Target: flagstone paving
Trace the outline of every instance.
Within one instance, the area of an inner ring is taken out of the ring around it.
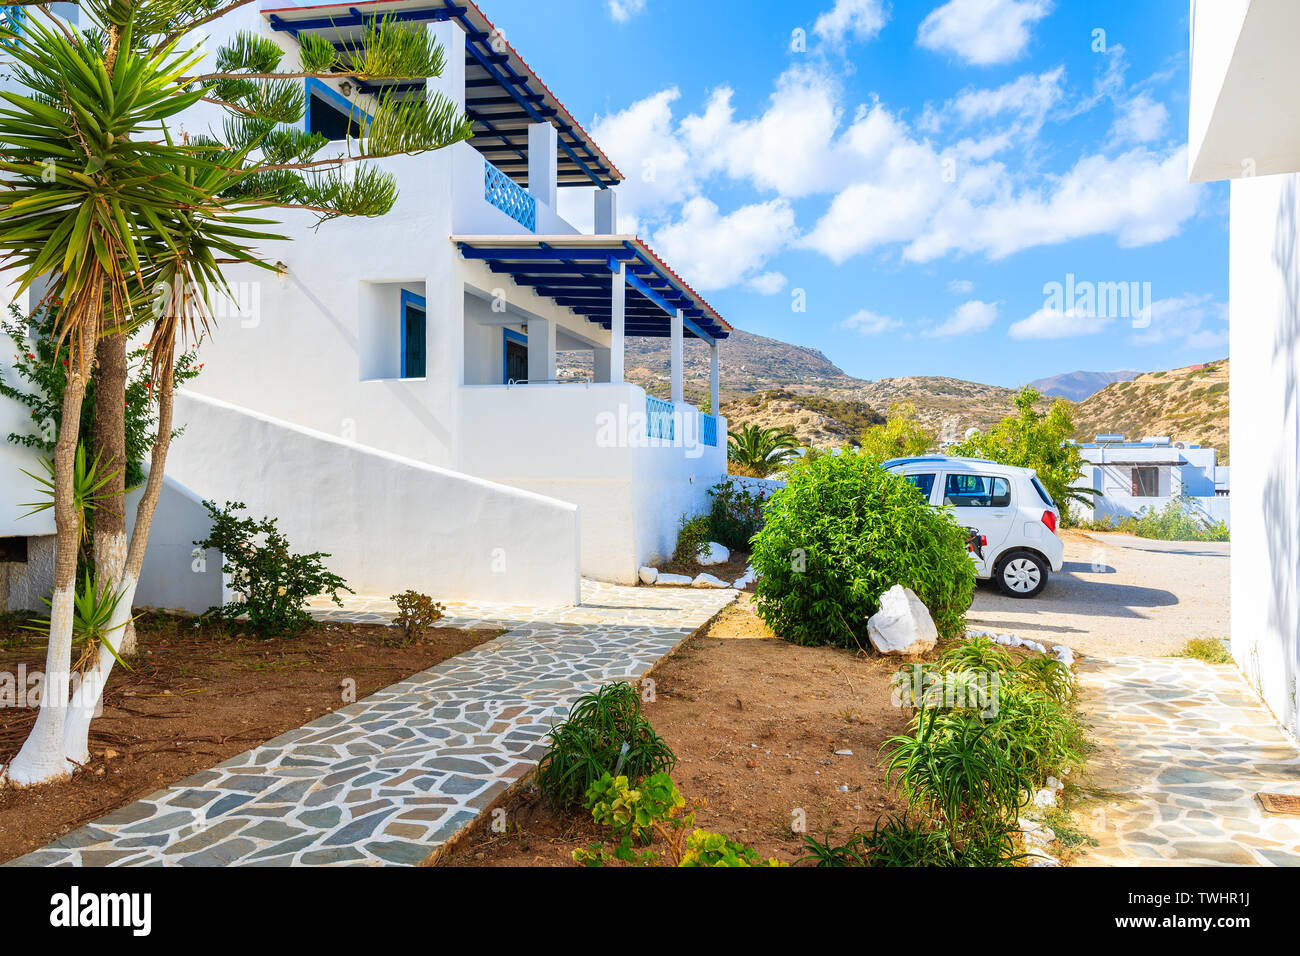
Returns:
[[[1300,866],[1300,818],[1264,812],[1254,794],[1265,791],[1300,795],[1300,753],[1234,667],[1181,658],[1120,658],[1081,664],[1080,679],[1084,693],[1081,706],[1100,751],[1091,757],[1085,786],[1105,791],[1081,805],[1079,815],[1100,844],[1081,859],[1082,865],[1257,865]]]
[[[482,813],[507,790],[536,767],[552,722],[564,716],[576,698],[611,680],[637,680],[736,597],[736,591],[623,587],[584,581],[580,606],[543,609],[497,604],[449,604],[443,625],[462,628],[508,628],[500,637],[112,813],[14,861],[9,865],[417,865]],[[385,599],[356,597],[340,609],[326,603],[313,611],[321,619],[369,623],[390,621],[396,609]]]

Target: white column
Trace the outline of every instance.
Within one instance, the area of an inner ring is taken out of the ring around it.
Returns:
[[[611,352],[609,381],[614,384],[623,384],[624,380],[625,301],[626,295],[626,264],[620,261],[617,271],[612,273],[611,306]]]
[[[599,383],[606,383],[610,382],[611,348],[593,348],[593,381]]]
[[[527,327],[528,349],[528,376],[530,383],[543,383],[556,379],[556,323],[530,316]]]
[[[598,235],[617,235],[617,197],[613,188],[602,188],[596,190],[594,194],[594,225],[593,234]]]
[[[533,123],[528,128],[528,180],[530,193],[552,210],[556,209],[558,169],[558,142],[556,128],[549,123]]]
[[[678,308],[671,320],[670,378],[671,382],[671,399],[674,404],[682,403],[684,399],[683,376],[684,344],[684,312]]]
[[[431,22],[427,28],[433,38],[444,50],[445,65],[441,76],[427,78],[426,91],[440,93],[455,104],[462,112],[465,108],[465,96],[466,36],[460,25],[453,21]]]
[[[711,344],[710,393],[710,411],[715,416],[720,416],[720,371],[719,362],[720,340],[714,339]]]

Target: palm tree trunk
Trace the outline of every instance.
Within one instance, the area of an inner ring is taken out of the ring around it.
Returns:
[[[102,337],[96,347],[94,418],[90,458],[99,458],[101,474],[112,474],[100,493],[104,495],[95,508],[93,522],[93,553],[98,582],[111,582],[114,594],[120,590],[120,581],[126,558],[125,492],[126,470],[125,397],[128,375],[126,334],[118,333]],[[128,627],[129,633],[120,635],[118,652],[123,655],[135,652],[134,630]]]
[[[153,515],[160,496],[172,431],[174,400],[174,347],[166,349],[158,364],[162,378],[158,392],[159,407],[157,433],[153,446],[149,473],[137,511],[129,547],[126,551],[119,578],[114,588],[121,597],[108,625],[108,639],[116,644],[130,626],[132,605],[147,546]],[[93,667],[83,675],[72,698],[70,711],[63,731],[62,750],[69,760],[84,763],[89,755],[88,740],[89,728],[115,661],[114,655],[105,647],[101,647]]]
[[[16,786],[28,786],[69,777],[72,769],[65,758],[63,743],[69,694],[78,546],[81,534],[80,519],[74,504],[73,483],[82,405],[93,359],[95,343],[94,323],[83,322],[79,331],[81,349],[70,356],[61,419],[54,455],[54,508],[56,523],[56,550],[45,680],[37,720],[23,747],[7,769],[8,781]]]

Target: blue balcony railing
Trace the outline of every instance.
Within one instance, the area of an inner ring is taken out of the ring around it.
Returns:
[[[656,398],[651,396],[647,396],[647,434],[649,438],[672,441],[675,435],[674,418],[674,407],[672,402]]]
[[[702,443],[708,446],[716,447],[718,443],[718,420],[716,416],[708,414],[700,413],[700,435]]]
[[[485,199],[490,203],[532,232],[536,231],[536,198],[512,180],[491,163],[485,160]]]

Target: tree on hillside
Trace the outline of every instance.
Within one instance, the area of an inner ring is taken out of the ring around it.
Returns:
[[[935,448],[937,441],[936,434],[920,423],[915,405],[908,402],[892,405],[885,423],[867,428],[860,438],[860,452],[878,461],[925,454]]]
[[[0,31],[22,92],[0,91],[0,182],[7,203],[0,211],[2,265],[17,272],[19,292],[39,285],[49,289],[42,304],[59,303],[52,335],[67,378],[51,470],[57,545],[45,685],[36,725],[6,772],[10,782],[23,786],[61,778],[86,759],[89,723],[125,633],[172,436],[175,347],[209,329],[209,302],[228,291],[221,267],[239,262],[272,268],[252,250],[277,237],[267,209],[307,210],[320,218],[384,215],[397,198],[394,178],[363,161],[441,148],[471,135],[468,120],[443,97],[416,100],[381,94],[361,141],[349,142],[346,154],[317,157],[327,141],[300,129],[306,103],[303,77],[423,78],[440,74],[445,56],[422,26],[377,19],[350,48],[339,49],[322,38],[303,37],[299,65],[281,71],[282,50],[271,40],[243,34],[216,54],[216,71],[195,75],[204,55],[195,31],[251,0],[90,0],[80,6],[86,29],[78,31],[42,12],[25,18],[20,32]],[[128,339],[146,328],[158,414],[149,471],[129,543],[121,508],[126,448],[123,420]],[[112,487],[83,487],[76,467],[82,403],[93,374],[96,382],[94,451],[113,478]],[[77,595],[77,549],[91,490],[119,504],[96,515],[95,574]],[[170,123],[199,100],[221,105],[229,117],[219,137],[174,137]],[[73,639],[82,643],[74,677]]]
[[[1063,521],[1069,521],[1069,503],[1091,504],[1100,491],[1076,485],[1083,473],[1084,461],[1078,447],[1066,443],[1074,434],[1071,406],[1067,400],[1057,399],[1044,414],[1035,407],[1044,397],[1035,388],[1026,386],[1012,400],[1017,413],[1006,417],[986,433],[977,435],[949,449],[950,454],[990,459],[1008,465],[1035,469],[1040,480],[1062,512]]]

